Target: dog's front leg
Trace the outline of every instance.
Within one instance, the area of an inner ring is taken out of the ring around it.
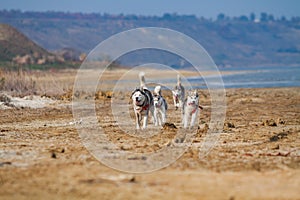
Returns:
[[[158,126],[158,112],[156,108],[154,110],[154,116],[153,114],[154,118],[154,122],[155,126]]]
[[[151,106],[150,108],[151,118],[152,116],[152,121],[155,125],[157,121],[157,119],[155,115],[155,110],[154,106]]]
[[[178,108],[178,106],[176,101],[176,97],[173,96],[173,100],[176,111]]]
[[[183,116],[183,122],[185,130],[187,127],[188,129],[188,122],[190,117],[188,113],[185,113]]]
[[[135,113],[136,115],[136,129],[139,130],[140,128],[140,119],[141,121],[140,117],[141,118],[139,113]]]
[[[198,110],[197,108],[195,112],[195,113],[192,114],[191,119],[190,127],[193,128],[195,124],[197,118]]]
[[[162,124],[165,124],[166,122],[166,111],[164,108],[161,112],[162,120]]]
[[[161,109],[158,113],[157,111],[158,124],[160,127],[162,124],[162,122],[161,115],[162,117],[161,113]]]
[[[182,110],[183,104],[183,103],[182,99],[179,99],[178,105]]]
[[[143,118],[143,129],[146,129],[148,120],[148,114],[146,114]]]

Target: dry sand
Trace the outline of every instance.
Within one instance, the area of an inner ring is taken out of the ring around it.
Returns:
[[[196,135],[191,146],[180,159],[163,169],[148,174],[130,174],[117,171],[103,165],[92,156],[82,144],[75,125],[69,100],[70,95],[65,95],[64,101],[58,101],[41,108],[13,108],[0,110],[0,199],[232,199],[300,199],[300,88],[267,88],[263,89],[227,89],[227,109],[225,126],[215,147],[203,160],[198,159],[198,148],[206,134],[205,125],[209,123],[210,111],[210,100],[208,91],[200,90],[201,98],[200,103],[205,107],[200,116],[201,128]],[[166,143],[158,141],[156,137],[149,141],[135,140],[129,135],[119,134],[117,126],[107,124],[105,128],[111,140],[125,151],[156,151]],[[111,99],[109,95],[102,94],[97,97],[97,114],[100,122],[104,119],[114,122],[109,107]],[[170,93],[165,92],[170,108],[168,121],[179,126],[178,114],[172,105]],[[172,130],[161,129],[161,138],[166,141],[172,139]]]

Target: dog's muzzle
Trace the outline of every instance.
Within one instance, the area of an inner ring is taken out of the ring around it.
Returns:
[[[195,101],[191,101],[193,102],[188,103],[188,105],[195,105]]]
[[[157,102],[158,103],[154,103],[154,106],[157,108],[161,107],[161,103]]]

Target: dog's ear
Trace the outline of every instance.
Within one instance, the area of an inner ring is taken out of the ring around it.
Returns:
[[[151,94],[151,91],[147,90],[149,89],[144,88],[139,90],[140,91],[142,95],[146,96],[146,94],[147,92]]]
[[[193,92],[196,97],[199,97],[198,91],[195,89]]]
[[[130,100],[131,99],[133,95],[138,89],[137,87],[134,91],[133,90],[130,96]]]

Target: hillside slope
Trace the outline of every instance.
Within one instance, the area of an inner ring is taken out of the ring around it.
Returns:
[[[18,56],[24,56],[28,54],[31,55],[35,54],[41,56],[39,57],[46,56],[50,56],[51,54],[49,53],[44,49],[36,44],[28,38],[23,34],[18,31],[18,30],[11,26],[6,24],[0,24],[0,60],[3,61],[10,61],[14,58]]]
[[[226,18],[214,20],[196,17],[192,15],[186,15],[166,14],[160,17],[154,16],[146,16],[97,14],[93,13],[89,14],[75,13],[49,12],[36,12],[0,11],[0,22],[11,24],[44,48],[52,51],[64,48],[71,48],[76,49],[82,52],[88,53],[102,41],[114,34],[137,27],[160,27],[169,28],[183,33],[191,37],[200,43],[208,52],[219,66],[228,66],[287,65],[300,65],[300,18],[288,20],[284,19],[272,19],[258,22],[246,17]],[[179,65],[173,62],[173,57],[163,56],[159,53],[155,54],[152,52],[143,52],[130,56],[125,59],[127,64],[138,64],[148,62],[145,58],[156,61],[165,60],[161,63],[169,65]]]

